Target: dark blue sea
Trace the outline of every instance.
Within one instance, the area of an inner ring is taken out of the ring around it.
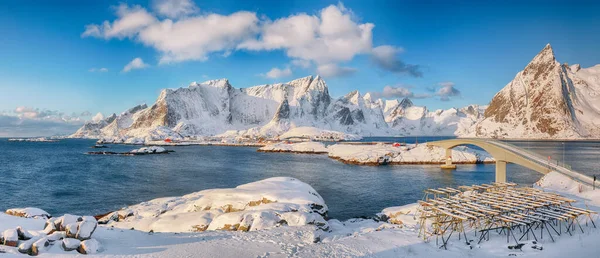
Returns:
[[[386,207],[401,205],[414,202],[422,197],[422,191],[427,188],[488,183],[494,180],[495,165],[460,165],[456,171],[441,170],[437,165],[388,166],[363,166],[347,165],[322,155],[271,153],[258,153],[254,147],[190,146],[168,147],[176,152],[167,155],[119,156],[86,155],[95,140],[67,139],[56,142],[10,142],[0,137],[0,210],[17,207],[39,207],[55,215],[66,213],[85,215],[96,215],[119,209],[125,206],[160,197],[177,196],[205,189],[231,187],[275,176],[295,177],[313,186],[324,198],[330,209],[330,216],[339,219],[373,215]],[[600,142],[547,142],[534,141],[513,143],[556,159],[563,159],[575,169],[588,175],[599,174]],[[542,174],[514,165],[508,165],[508,181],[531,185],[540,178]],[[393,138],[385,137],[374,140],[414,143],[438,140],[441,137],[421,137]],[[109,151],[128,151],[137,147],[129,145],[110,145]],[[375,139],[367,137],[366,142]]]

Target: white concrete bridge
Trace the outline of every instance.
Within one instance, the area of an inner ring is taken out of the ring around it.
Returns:
[[[592,186],[594,182],[592,177],[580,173],[573,170],[568,166],[563,164],[559,164],[555,161],[550,161],[541,155],[519,147],[505,142],[491,139],[467,138],[452,139],[429,142],[426,145],[441,147],[446,149],[446,157],[451,163],[451,149],[457,146],[468,145],[478,146],[488,152],[496,161],[496,172],[495,174],[496,182],[506,182],[506,163],[513,163],[525,167],[541,173],[546,174],[551,171],[556,171],[573,179],[585,185]]]

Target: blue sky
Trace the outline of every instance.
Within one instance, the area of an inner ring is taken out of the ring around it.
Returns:
[[[185,86],[193,81],[228,78],[235,88],[284,81],[309,75],[324,74],[332,96],[338,97],[356,89],[364,93],[373,92],[385,97],[413,96],[415,103],[432,109],[464,106],[470,104],[487,104],[494,94],[509,82],[546,43],[551,43],[559,61],[588,67],[600,63],[600,3],[596,1],[505,1],[501,3],[478,1],[197,1],[186,0],[126,1],[0,1],[0,19],[2,38],[0,42],[0,114],[24,117],[23,112],[16,112],[17,107],[31,111],[30,118],[39,118],[41,111],[49,111],[61,120],[89,119],[88,113],[118,113],[136,104],[153,103],[161,89]],[[313,38],[288,30],[277,29],[280,24],[321,29]],[[435,94],[443,86],[456,90],[453,97]],[[125,66],[136,58],[142,59],[132,70],[124,71]],[[340,43],[337,47],[323,48],[319,44],[331,45],[332,41]],[[206,22],[212,16],[214,24]]]

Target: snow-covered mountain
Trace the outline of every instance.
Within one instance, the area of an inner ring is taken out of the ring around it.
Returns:
[[[470,134],[479,137],[522,138],[558,138],[567,139],[592,137],[600,139],[600,65],[583,69],[578,65],[560,64],[556,59],[552,48],[549,43],[541,52],[537,54],[524,70],[518,73],[513,80],[494,96],[484,114],[484,119],[476,125],[475,130]]]
[[[198,136],[233,136],[276,137],[296,127],[312,127],[364,136],[407,135],[457,135],[469,130],[482,116],[483,110],[475,105],[459,109],[438,110],[431,112],[425,107],[416,107],[409,99],[397,100],[373,99],[369,93],[365,94],[355,91],[337,99],[331,98],[325,81],[319,76],[309,76],[284,83],[262,85],[246,88],[233,88],[227,79],[215,80],[199,83],[193,82],[188,87],[163,90],[154,104],[150,106],[142,105],[132,108],[119,115],[114,114],[107,118],[97,117],[80,128],[72,137],[97,138],[116,138],[137,141],[141,139],[149,140],[174,139]]]

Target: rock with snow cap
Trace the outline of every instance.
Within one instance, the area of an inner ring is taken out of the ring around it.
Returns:
[[[100,252],[103,250],[101,245],[100,242],[95,239],[87,239],[89,240],[82,241],[80,245],[77,249],[78,252],[82,254],[95,254]]]
[[[3,240],[3,244],[9,246],[16,247],[18,243],[18,234],[16,229],[8,229],[4,231],[2,236]]]
[[[81,244],[81,241],[77,239],[73,238],[64,238],[62,241],[62,246],[63,250],[68,251],[70,251],[77,250]]]

